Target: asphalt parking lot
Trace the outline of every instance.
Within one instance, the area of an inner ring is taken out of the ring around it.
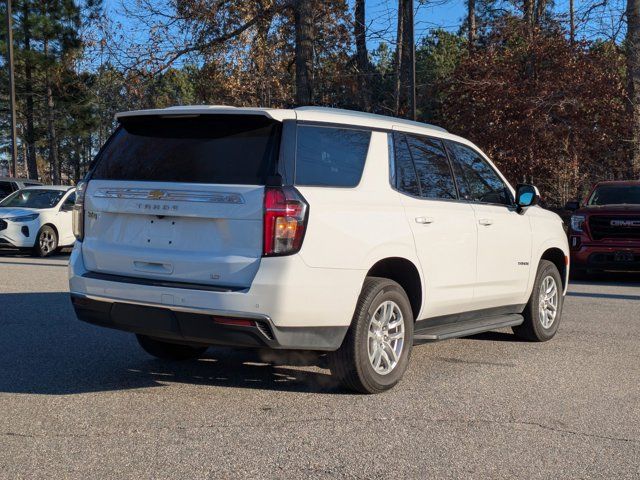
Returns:
[[[102,329],[76,321],[68,299],[65,255],[46,260],[0,253],[0,478],[332,478],[640,478],[640,284],[629,278],[573,284],[565,304],[564,317],[557,338],[545,344],[520,342],[506,330],[473,337],[416,347],[405,380],[391,392],[376,396],[353,395],[340,389],[313,357],[270,358],[255,352],[211,348],[203,361],[176,364],[164,363],[146,356],[130,334]]]

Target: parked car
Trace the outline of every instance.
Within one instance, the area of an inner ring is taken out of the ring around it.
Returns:
[[[43,257],[53,254],[59,247],[72,246],[75,240],[72,228],[72,211],[75,201],[75,188],[68,186],[39,186],[24,188],[13,193],[0,202],[0,247],[29,248],[36,255]]]
[[[570,243],[572,268],[575,276],[583,276],[590,273],[610,271],[623,271],[640,272],[640,181],[609,181],[596,184],[583,202],[568,202],[566,209],[573,211],[570,223]]]
[[[0,200],[1,200],[13,192],[26,187],[42,185],[40,182],[34,180],[13,178],[9,177],[0,177]]]
[[[118,114],[120,125],[96,159],[94,166],[80,186],[73,219],[77,242],[70,259],[70,293],[80,320],[136,333],[140,345],[153,356],[168,359],[197,358],[211,345],[326,351],[331,371],[348,387],[360,392],[377,393],[395,386],[406,369],[413,344],[463,336],[510,326],[518,336],[535,341],[551,340],[559,327],[568,275],[568,244],[559,216],[535,206],[539,194],[532,185],[520,185],[514,190],[477,146],[438,127],[384,116],[316,107],[287,110],[221,107],[183,107]]]

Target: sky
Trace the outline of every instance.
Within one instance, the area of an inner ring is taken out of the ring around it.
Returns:
[[[429,0],[423,4],[416,0],[415,26],[416,36],[418,40],[432,29],[438,27],[453,31],[457,31],[465,15],[466,8],[463,0]],[[374,49],[381,41],[394,42],[396,23],[397,0],[388,1],[382,0],[367,0],[366,5],[366,15],[368,27],[368,43]],[[105,8],[112,20],[117,20],[126,26],[128,22],[127,18],[122,15],[121,0],[104,0]],[[353,0],[348,0],[350,5],[353,6]]]
[[[417,43],[433,29],[439,28],[454,32],[458,31],[466,16],[465,0],[414,0],[415,8],[415,30]],[[624,6],[625,0],[602,0],[606,6],[598,10],[589,17],[580,22],[581,16],[597,0],[574,0],[579,32],[578,38],[593,39],[597,37],[617,35],[617,39],[621,40],[623,32],[617,30]],[[367,31],[369,49],[375,49],[381,42],[394,43],[397,18],[398,0],[367,0],[366,7]],[[127,2],[132,0],[105,0],[106,11],[112,19],[120,22],[126,27],[129,22],[122,12],[121,1]],[[552,0],[554,12],[568,16],[568,0]],[[349,4],[353,7],[353,0],[347,0]]]

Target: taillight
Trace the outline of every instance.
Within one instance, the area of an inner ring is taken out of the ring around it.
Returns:
[[[72,214],[72,225],[73,233],[77,240],[82,241],[84,236],[84,204],[87,182],[81,181],[76,185],[76,199]]]
[[[263,256],[285,255],[295,253],[300,250],[304,236],[306,225],[308,205],[302,196],[292,187],[267,187],[265,191],[264,204],[264,233]]]

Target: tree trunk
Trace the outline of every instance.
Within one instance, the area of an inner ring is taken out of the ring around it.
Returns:
[[[636,179],[640,177],[640,0],[627,0],[626,14],[627,20],[626,48],[627,80],[629,107],[630,112],[632,116],[632,149],[630,163],[630,171]]]
[[[355,7],[355,11],[354,34],[356,46],[356,60],[358,75],[358,86],[360,90],[360,108],[364,111],[371,111],[371,100],[370,77],[371,70],[368,55],[366,40],[365,5],[365,0],[356,0]]]
[[[523,15],[525,24],[528,31],[529,36],[531,37],[533,36],[534,22],[535,0],[523,0],[523,11],[524,9]]]
[[[311,105],[313,97],[313,46],[314,40],[312,0],[297,0],[295,4],[294,15],[296,45],[295,46],[296,88],[295,102],[297,106]]]
[[[414,58],[415,52],[413,28],[413,0],[400,0],[399,4],[398,19],[398,44],[396,76],[396,99],[397,115],[413,119],[415,119],[415,65]]]
[[[477,31],[476,23],[475,6],[475,0],[468,0],[468,16],[467,20],[468,26],[467,24],[468,30],[468,38],[469,48],[472,49],[476,41]]]
[[[38,180],[38,174],[36,156],[34,116],[33,68],[31,61],[31,34],[29,20],[29,2],[23,2],[23,17],[22,22],[24,38],[25,62],[25,85],[26,107],[26,124],[25,139],[27,154],[26,162],[28,178]]]
[[[81,158],[82,140],[79,136],[74,139],[74,144],[72,160],[73,174],[74,184],[76,184],[80,181],[81,171]]]
[[[575,17],[574,4],[574,0],[569,0],[569,4],[570,30],[570,41],[573,46],[575,42]]]
[[[401,112],[402,95],[403,91],[402,86],[402,77],[401,73],[403,53],[404,24],[403,5],[406,0],[399,0],[398,5],[398,20],[397,25],[396,48],[395,63],[394,67],[395,71],[394,92],[394,102],[395,100],[394,112],[396,116],[400,116]]]
[[[52,90],[50,70],[50,67],[47,63],[45,74],[45,83],[47,103],[47,125],[48,135],[49,157],[49,161],[51,168],[52,183],[56,185],[60,184],[60,168],[58,156],[58,145],[55,126],[55,107]],[[44,39],[44,54],[46,59],[48,59],[49,49],[48,39]]]
[[[534,24],[535,26],[539,26],[544,16],[547,4],[547,0],[538,0],[535,4],[535,11]]]

